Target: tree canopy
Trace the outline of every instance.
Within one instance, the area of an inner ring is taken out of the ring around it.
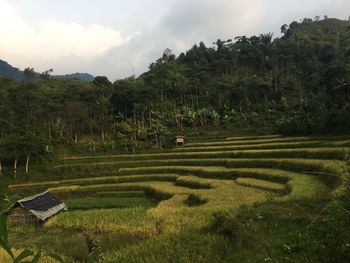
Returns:
[[[181,130],[185,127],[199,127],[209,125],[223,125],[235,127],[266,127],[274,131],[292,133],[341,133],[350,132],[350,22],[334,19],[314,20],[306,18],[300,22],[292,22],[281,27],[281,36],[274,38],[273,34],[267,33],[256,36],[238,36],[232,39],[215,41],[209,48],[202,42],[176,57],[170,49],[166,49],[158,60],[151,64],[148,71],[137,78],[131,77],[111,83],[105,76],[96,76],[92,82],[85,82],[77,80],[55,79],[50,77],[51,69],[36,76],[34,69],[29,66],[25,71],[25,79],[19,82],[6,78],[0,78],[0,139],[2,156],[17,156],[22,159],[26,154],[37,155],[42,153],[42,146],[77,142],[87,137],[104,140],[113,140],[122,134],[131,140],[148,139],[159,142],[163,131],[174,128]],[[130,133],[120,133],[122,125],[127,125]]]

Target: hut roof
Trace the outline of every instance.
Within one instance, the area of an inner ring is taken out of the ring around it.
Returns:
[[[43,221],[57,214],[63,210],[67,209],[66,205],[62,202],[56,197],[46,190],[45,192],[18,200],[18,201],[9,208],[5,213],[9,213],[13,209],[17,207],[21,207],[31,213],[39,219]]]

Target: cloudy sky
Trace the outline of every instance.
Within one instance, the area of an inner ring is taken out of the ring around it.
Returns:
[[[218,38],[227,39],[240,35],[249,35],[272,32],[277,36],[281,25],[301,18],[327,15],[342,19],[348,19],[350,12],[350,0],[345,0],[0,0],[0,58],[21,69],[30,66],[40,72],[53,67],[55,74],[78,72],[88,72],[94,75],[106,75],[112,80],[129,76],[134,73],[138,75],[147,70],[149,64],[161,56],[163,50],[170,48],[176,54],[189,49],[193,44],[203,41],[209,46]]]

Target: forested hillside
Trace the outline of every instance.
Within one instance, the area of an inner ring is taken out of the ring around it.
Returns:
[[[23,72],[22,72],[18,69],[13,67],[6,62],[7,61],[0,60],[0,76],[4,76],[17,80],[22,80],[24,79]]]
[[[55,79],[47,72],[39,79],[28,74],[24,80],[19,82],[6,78],[0,78],[0,159],[26,158],[30,155],[40,155],[47,149],[46,145],[60,145],[94,140],[114,141],[124,149],[133,150],[141,141],[151,143],[161,148],[169,131],[182,132],[184,128],[219,126],[237,129],[249,129],[274,131],[293,134],[348,133],[350,128],[350,22],[333,19],[326,19],[319,21],[304,19],[302,23],[294,22],[281,28],[282,36],[278,38],[269,33],[251,37],[241,36],[227,40],[218,40],[209,48],[202,42],[176,57],[168,48],[156,62],[150,65],[149,71],[137,78],[132,77],[111,83],[106,77],[97,77],[91,82],[84,82],[76,80]]]
[[[158,95],[159,100],[176,101],[177,105],[182,105],[191,109],[212,108],[220,114],[222,120],[227,120],[231,122],[238,119],[240,123],[248,119],[274,127],[285,131],[310,133],[331,132],[339,128],[344,131],[349,129],[345,118],[349,115],[349,110],[350,74],[350,22],[330,19],[315,22],[306,18],[302,23],[292,22],[289,26],[285,25],[280,28],[283,34],[282,38],[273,39],[273,34],[265,34],[250,37],[240,36],[232,40],[218,40],[213,48],[207,48],[202,42],[177,58],[166,52],[160,60],[150,66],[150,71],[143,76],[146,86],[152,86]]]
[[[32,77],[30,78],[41,79],[45,79],[48,75],[48,74],[53,72],[53,70],[52,69],[42,72],[44,73],[39,73],[35,72],[33,68],[28,67],[22,71],[12,66],[7,62],[2,60],[0,60],[0,77],[3,77],[12,79],[18,81],[23,81],[26,77],[28,80],[28,75]],[[51,78],[60,79],[75,79],[85,81],[91,81],[95,78],[93,76],[87,73],[71,73],[73,74],[57,75],[51,76]]]

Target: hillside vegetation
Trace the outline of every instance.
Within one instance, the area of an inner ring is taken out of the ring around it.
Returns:
[[[239,36],[231,40],[217,40],[212,47],[208,47],[202,42],[176,57],[170,50],[165,50],[161,58],[150,65],[150,69],[138,78],[132,77],[111,83],[106,77],[98,76],[91,82],[83,82],[75,80],[61,80],[51,76],[51,70],[46,71],[38,76],[31,67],[25,70],[25,79],[19,83],[7,78],[0,78],[0,143],[1,147],[0,160],[12,164],[17,159],[22,163],[51,150],[47,146],[68,146],[80,142],[86,143],[86,148],[98,151],[117,149],[125,151],[133,151],[151,146],[161,148],[169,146],[171,136],[180,134],[189,129],[193,131],[194,136],[204,130],[221,128],[231,130],[263,133],[304,134],[342,134],[350,132],[350,70],[349,66],[350,58],[350,22],[333,19],[313,21],[305,18],[301,23],[295,22],[281,27],[282,35],[279,39],[269,33],[251,37]],[[107,142],[101,147],[92,142],[98,141]]]

